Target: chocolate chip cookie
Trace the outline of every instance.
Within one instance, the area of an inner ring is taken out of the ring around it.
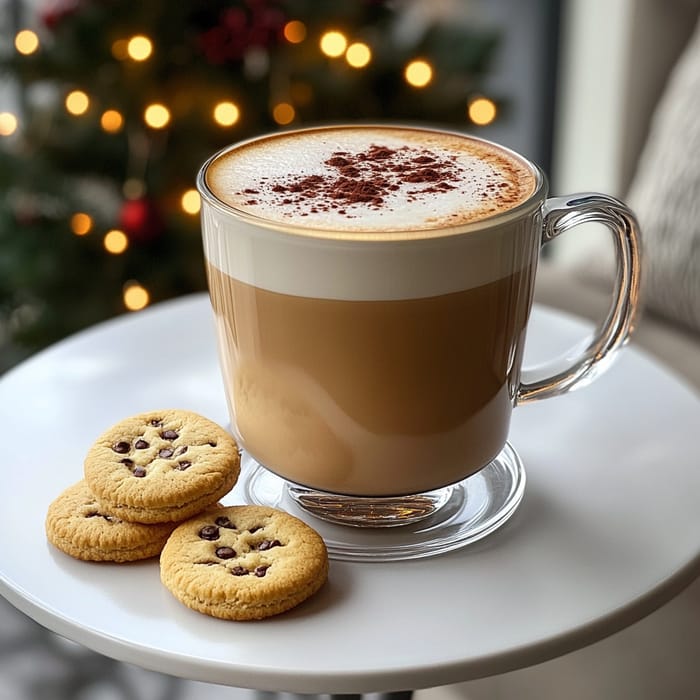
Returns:
[[[147,525],[126,522],[102,511],[85,481],[81,480],[64,491],[49,506],[45,523],[46,534],[51,543],[66,554],[85,561],[101,561],[124,562],[144,559],[158,555],[177,523]]]
[[[123,420],[110,428],[99,437],[88,452],[84,465],[85,479],[104,512],[130,522],[151,523],[180,521],[197,514],[229,492],[236,483],[240,469],[239,451],[235,440],[221,427],[203,416],[184,410],[169,409],[144,413]]]
[[[296,606],[319,590],[328,576],[328,554],[323,540],[312,528],[290,514],[263,506],[229,506],[201,514],[181,524],[174,530],[162,552],[160,560],[161,580],[177,599],[194,610],[219,618],[234,620],[261,619],[284,612]]]

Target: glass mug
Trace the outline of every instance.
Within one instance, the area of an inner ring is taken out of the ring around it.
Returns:
[[[248,501],[281,507],[336,524],[372,529],[362,531],[331,526],[327,539],[331,553],[345,558],[392,559],[425,556],[460,547],[492,532],[513,514],[523,495],[525,472],[517,453],[507,441],[512,407],[566,392],[597,377],[628,338],[639,306],[640,242],[634,216],[623,203],[595,192],[549,199],[543,171],[518,154],[472,136],[419,128],[376,125],[313,128],[262,136],[229,147],[206,162],[198,175],[205,257],[231,428],[243,450],[242,488]],[[610,313],[585,348],[562,369],[560,361],[534,371],[521,368],[540,247],[581,222],[602,222],[613,235],[619,265]]]

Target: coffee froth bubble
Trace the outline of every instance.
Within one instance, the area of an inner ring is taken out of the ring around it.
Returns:
[[[248,142],[225,152],[213,160],[206,171],[206,184],[217,199],[233,208],[274,223],[316,230],[376,233],[437,230],[476,222],[510,210],[527,200],[537,188],[538,176],[527,162],[499,146],[457,134],[398,127],[359,126],[320,128],[280,134]]]

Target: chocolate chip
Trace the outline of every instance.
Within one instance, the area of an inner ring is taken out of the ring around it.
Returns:
[[[216,556],[222,559],[228,559],[232,558],[236,556],[236,552],[233,548],[226,546],[222,547],[216,548]]]
[[[243,567],[239,566],[235,566],[231,571],[232,575],[237,576],[243,576],[248,575],[249,571]]]
[[[281,542],[275,538],[274,540],[265,540],[260,543],[256,548],[260,551],[265,551],[277,546],[281,546]]]
[[[207,444],[211,447],[216,447],[217,445],[217,443],[213,441],[209,441]]]
[[[236,529],[236,527],[230,520],[227,516],[220,516],[215,519],[216,525],[229,529]]]
[[[145,477],[147,472],[146,473],[146,469],[140,466],[138,466],[134,468],[132,474],[136,477]]]
[[[269,566],[262,565],[257,567],[256,567],[254,571],[254,575],[257,577],[263,577],[267,574],[266,573],[269,568]]]
[[[178,462],[178,463],[176,467],[177,470],[183,471],[190,467],[192,464],[190,461],[185,460]]]
[[[177,448],[174,453],[174,456],[180,456],[184,454],[188,451],[188,447],[189,446],[185,445]]]
[[[179,434],[176,432],[172,430],[166,430],[161,433],[161,437],[164,439],[169,440],[173,440],[178,438]]]
[[[142,439],[138,439],[134,445],[135,449],[145,449],[149,447],[149,443],[146,441]]]
[[[253,534],[263,528],[261,527],[263,526],[254,526],[247,531]]]
[[[169,448],[164,448],[158,451],[158,457],[163,458],[168,458],[172,456],[173,454],[173,450]]]
[[[150,425],[156,427],[162,427],[162,420],[160,419],[153,419],[150,421]]]
[[[134,463],[132,459],[128,458],[124,458],[120,460],[120,462],[128,467],[134,466],[133,465]]]
[[[206,525],[201,528],[199,532],[199,537],[205,540],[213,541],[219,539],[220,534],[219,532],[219,528],[214,525]]]
[[[119,441],[112,447],[113,451],[114,451],[120,454],[124,454],[129,452],[130,448],[130,443],[123,441]]]

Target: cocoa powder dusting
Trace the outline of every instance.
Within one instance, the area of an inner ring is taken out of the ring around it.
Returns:
[[[453,189],[465,176],[465,170],[457,163],[455,155],[440,155],[427,148],[403,146],[395,148],[374,144],[360,152],[334,151],[324,163],[335,173],[319,175],[288,176],[259,187],[280,196],[273,199],[272,204],[292,214],[305,216],[309,213],[326,212],[330,210],[349,218],[353,216],[351,205],[361,205],[375,209],[381,209],[388,195],[399,190],[402,185],[417,185],[406,190],[407,201],[414,201],[419,196],[443,193]],[[258,194],[258,190],[246,189],[245,194]],[[499,200],[507,193],[500,191]],[[253,204],[254,200],[248,200],[245,204]]]

